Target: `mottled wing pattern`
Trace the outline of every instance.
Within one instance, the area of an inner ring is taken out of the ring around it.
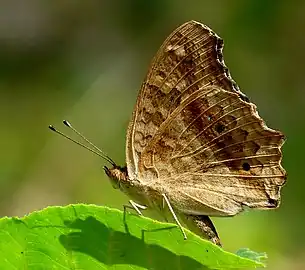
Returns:
[[[153,60],[150,68],[141,88],[133,114],[132,120],[129,125],[126,144],[127,164],[135,165],[134,171],[137,176],[138,170],[137,165],[141,154],[144,148],[154,135],[158,129],[160,125],[180,103],[181,99],[189,95],[197,89],[210,85],[216,85],[223,89],[231,91],[239,91],[238,87],[232,79],[223,61],[222,56],[223,41],[209,28],[195,21],[191,21],[182,25],[173,32],[163,43]]]
[[[165,41],[157,53],[140,92],[127,136],[127,162],[129,176],[144,182],[153,181],[163,187],[175,207],[192,214],[233,215],[241,211],[243,205],[263,208],[276,207],[280,198],[280,187],[285,183],[285,170],[280,166],[281,156],[280,148],[285,140],[280,132],[268,128],[257,113],[256,108],[239,89],[231,77],[223,61],[222,50],[223,44],[221,39],[209,28],[199,23],[192,21],[177,28]]]

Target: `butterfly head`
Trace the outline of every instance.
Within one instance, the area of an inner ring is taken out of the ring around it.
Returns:
[[[104,170],[106,174],[109,178],[112,185],[115,189],[120,189],[121,187],[121,183],[127,180],[128,178],[127,169],[126,165],[125,167],[121,167],[116,165],[115,164],[113,168],[104,167]]]

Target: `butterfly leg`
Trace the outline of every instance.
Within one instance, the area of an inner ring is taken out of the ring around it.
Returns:
[[[179,221],[169,201],[169,200],[165,194],[162,194],[163,200],[163,206],[164,208],[164,203],[165,201],[175,221],[179,227],[182,233],[185,240],[187,239],[187,237],[180,222]]]
[[[142,214],[141,210],[143,210],[147,209],[147,207],[143,205],[141,205],[131,200],[129,200],[130,205],[126,205],[122,206],[124,207],[124,213],[125,213],[127,208],[135,210],[139,215],[143,215]]]

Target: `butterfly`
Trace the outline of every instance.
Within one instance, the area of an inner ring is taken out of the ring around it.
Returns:
[[[165,219],[172,218],[177,224],[186,238],[181,222],[194,232],[218,245],[221,245],[218,234],[209,216],[233,216],[248,208],[269,209],[278,207],[280,202],[280,191],[286,180],[286,173],[281,164],[281,148],[285,139],[281,132],[268,128],[257,112],[256,107],[239,88],[232,78],[223,60],[223,40],[208,27],[195,21],[189,21],[180,26],[169,35],[155,55],[139,93],[126,136],[126,166],[121,167],[107,157],[108,161],[112,164],[112,168],[104,168],[114,187],[123,191],[131,198],[130,205],[140,214],[148,207],[161,213]]]

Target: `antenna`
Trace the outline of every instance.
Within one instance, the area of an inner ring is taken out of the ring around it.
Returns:
[[[73,130],[74,134],[75,133],[91,146],[94,148],[95,149],[93,149],[78,141],[74,139],[73,139],[67,135],[56,129],[53,125],[49,125],[49,129],[54,132],[60,135],[78,145],[99,156],[110,163],[112,166],[116,166],[115,162],[105,153],[99,148],[90,141],[83,135],[74,128],[67,120],[63,120],[63,124]]]

